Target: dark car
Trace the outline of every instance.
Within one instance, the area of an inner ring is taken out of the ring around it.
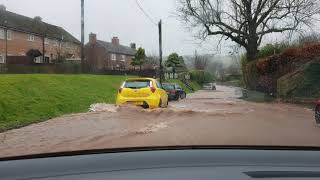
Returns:
[[[169,98],[169,100],[177,100],[186,98],[186,93],[178,84],[168,83],[163,83],[162,85],[165,90],[167,91]]]
[[[320,124],[320,100],[318,100],[316,104],[315,112],[315,116],[316,122],[319,126]]]

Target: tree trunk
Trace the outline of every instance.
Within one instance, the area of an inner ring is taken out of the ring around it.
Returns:
[[[248,62],[252,61],[257,59],[258,51],[258,47],[256,46],[257,47],[253,47],[247,48],[247,58]]]
[[[257,59],[258,51],[259,53],[258,48],[258,39],[259,39],[256,35],[256,31],[254,27],[252,28],[251,28],[250,32],[250,36],[248,40],[248,44],[246,48],[247,54],[247,58],[248,62],[252,61]]]

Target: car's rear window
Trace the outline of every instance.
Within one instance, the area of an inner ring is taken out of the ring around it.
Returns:
[[[138,89],[143,88],[150,87],[150,83],[152,83],[148,80],[136,80],[132,81],[126,81],[124,84],[124,88]]]
[[[170,84],[162,84],[162,87],[166,90],[173,90],[174,88],[174,86]]]

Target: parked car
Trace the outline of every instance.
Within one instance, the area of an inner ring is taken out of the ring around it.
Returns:
[[[177,100],[186,98],[186,92],[177,84],[167,83],[163,83],[162,85],[164,89],[167,93],[169,97],[169,100]]]
[[[132,104],[144,107],[144,108],[148,108],[167,107],[168,105],[168,96],[166,91],[162,89],[162,87],[160,83],[156,80],[151,78],[135,78],[133,79],[129,79],[124,82],[121,86],[118,92],[116,103],[117,105],[128,104]]]
[[[315,113],[315,119],[317,124],[320,125],[320,100],[318,100],[316,104]]]
[[[214,83],[207,83],[203,85],[203,89],[206,90],[216,90],[216,84]]]

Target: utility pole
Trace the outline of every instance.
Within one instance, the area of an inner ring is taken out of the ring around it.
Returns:
[[[6,27],[5,32],[5,45],[6,43],[5,48],[5,63],[7,63],[8,53],[8,30]]]
[[[84,0],[81,0],[81,70],[84,71]]]
[[[160,82],[162,85],[163,81],[163,73],[162,58],[162,52],[163,54],[162,49],[162,21],[161,19],[158,25],[159,31],[159,48],[160,64]]]

